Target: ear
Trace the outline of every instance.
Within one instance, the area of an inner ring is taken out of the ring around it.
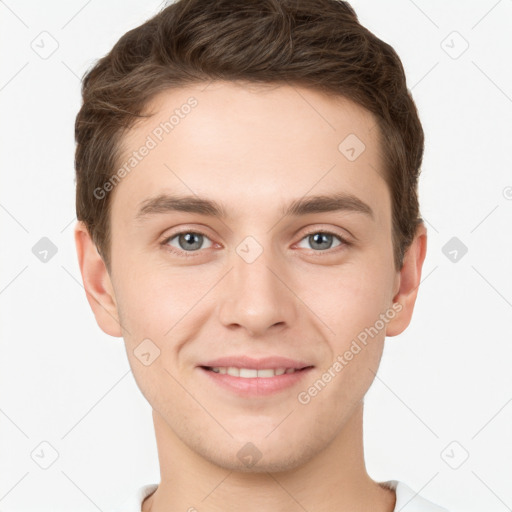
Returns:
[[[411,320],[421,278],[421,272],[426,254],[427,242],[427,233],[425,225],[422,221],[417,227],[414,239],[405,254],[402,269],[397,273],[396,290],[393,302],[399,304],[401,308],[397,315],[388,323],[386,331],[386,336],[395,336],[403,332],[407,327]]]
[[[74,233],[75,241],[79,264],[87,299],[99,326],[105,333],[115,337],[122,337],[122,330],[119,321],[119,317],[111,280],[105,265],[84,223],[80,220],[75,227]]]

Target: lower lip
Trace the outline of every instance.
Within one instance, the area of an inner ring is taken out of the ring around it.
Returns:
[[[242,396],[267,396],[291,387],[295,385],[303,379],[314,367],[310,367],[288,374],[283,374],[278,376],[270,377],[243,378],[230,375],[217,373],[201,367],[197,368],[208,376],[207,377],[220,386]]]

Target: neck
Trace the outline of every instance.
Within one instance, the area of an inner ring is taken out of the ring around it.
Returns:
[[[235,472],[221,467],[200,456],[183,443],[173,432],[158,413],[153,410],[153,416],[159,457],[161,481],[156,491],[143,502],[142,512],[162,512],[172,510],[211,512],[239,511],[252,512],[267,510],[278,512],[302,512],[307,509],[319,512],[347,512],[355,510],[371,510],[375,512],[393,512],[395,504],[395,492],[385,488],[370,478],[366,471],[364,460],[362,426],[364,403],[360,403],[342,429],[330,444],[303,464],[287,471],[271,472]]]

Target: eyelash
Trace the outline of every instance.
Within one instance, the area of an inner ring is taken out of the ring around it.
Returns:
[[[201,250],[193,251],[184,251],[167,245],[170,241],[182,234],[198,234],[209,239],[208,235],[200,231],[190,230],[184,230],[175,233],[165,238],[160,244],[167,250],[172,253],[185,258],[198,256],[202,252]],[[334,236],[334,237],[339,239],[340,245],[332,249],[323,250],[318,250],[310,249],[319,256],[323,254],[331,255],[339,250],[352,245],[347,239],[338,234],[333,232],[316,229],[304,234],[304,235],[299,242],[300,242],[312,234],[322,234]]]

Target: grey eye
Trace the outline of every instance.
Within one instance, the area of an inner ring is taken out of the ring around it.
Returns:
[[[206,247],[202,247],[204,241],[209,239],[204,235],[200,233],[189,231],[178,233],[169,238],[166,242],[169,246],[170,245],[175,248],[185,251],[190,252],[190,251],[194,252],[197,250]],[[173,241],[176,240],[178,245],[174,245]],[[211,246],[211,240],[209,247]]]
[[[318,250],[325,250],[330,249],[333,245],[333,239],[336,238],[340,241],[337,245],[341,245],[341,238],[335,234],[323,232],[319,231],[308,235],[301,240],[301,244],[303,241],[307,241],[313,249]]]

